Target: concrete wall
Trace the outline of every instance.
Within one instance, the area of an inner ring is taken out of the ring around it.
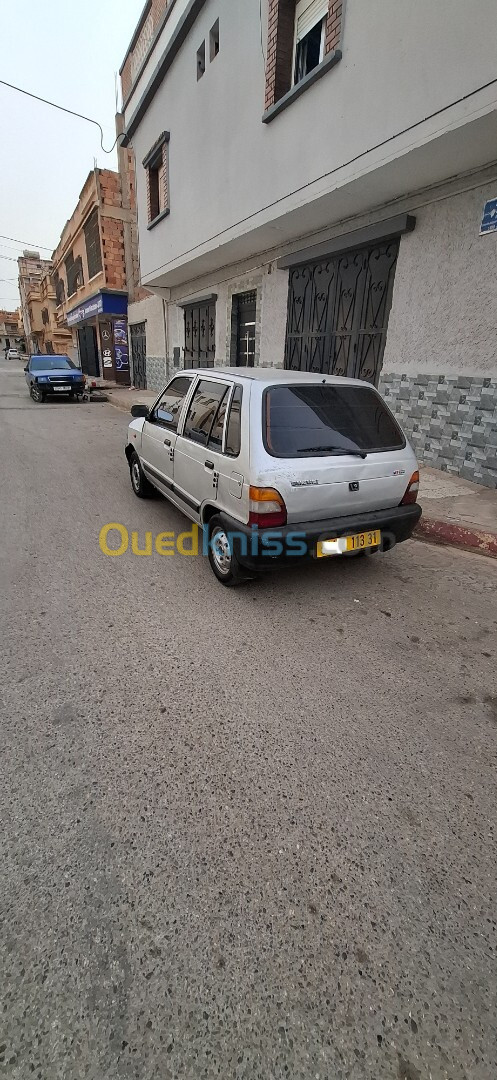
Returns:
[[[231,314],[234,294],[255,290],[257,295],[255,355],[255,364],[265,366],[283,366],[284,360],[288,287],[288,271],[277,270],[273,261],[254,269],[245,271],[242,265],[232,266],[230,277],[218,281],[219,275],[189,283],[185,291],[176,290],[176,299],[185,302],[191,296],[214,292],[217,296],[216,307],[216,365],[234,365],[235,359],[231,352]],[[167,304],[168,342],[168,361],[172,371],[174,346],[180,347],[180,366],[183,367],[184,329],[184,310],[173,301]]]
[[[336,170],[345,169],[349,186],[369,169],[379,174],[385,161],[426,138],[409,128],[494,79],[497,68],[497,6],[494,0],[478,0],[478,18],[469,0],[355,0],[346,5],[342,39],[343,57],[337,65],[266,126],[261,121],[264,105],[264,68],[258,3],[208,0],[132,138],[139,164],[164,129],[170,130],[170,215],[147,232],[145,170],[138,164],[137,178],[142,278],[146,282],[160,277],[160,269],[205,248],[215,253],[226,233],[251,231],[251,218],[265,210],[276,218],[276,205],[294,194],[292,205],[301,209],[302,236],[306,231],[305,205],[309,202],[308,185],[322,177],[332,177],[321,185],[345,183],[333,178]],[[197,82],[195,53],[217,17],[220,23],[220,52]],[[461,101],[432,121],[432,136],[467,120],[480,103],[474,97],[468,105]],[[125,111],[127,124],[146,83],[142,79]],[[391,139],[386,149],[367,166],[364,157],[374,146]],[[376,205],[383,186],[369,185],[370,205]],[[492,160],[492,146],[482,145],[481,159]],[[164,43],[153,51],[149,68],[159,59]],[[420,186],[412,174],[411,189]],[[278,243],[278,233],[273,230],[272,243]]]
[[[497,234],[479,236],[482,210],[486,200],[497,196],[497,171],[494,179],[471,191],[443,198],[414,210],[416,221],[415,230],[401,239],[383,367],[383,373],[396,372],[411,375],[433,372],[456,378],[461,375],[497,377]]]

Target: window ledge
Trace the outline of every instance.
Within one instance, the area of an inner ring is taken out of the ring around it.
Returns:
[[[266,110],[262,117],[262,122],[266,124],[271,122],[278,114],[285,110],[288,106],[331,69],[341,59],[342,54],[340,49],[336,49],[328,54],[323,61],[298,83],[291,88],[286,94]]]
[[[150,222],[147,226],[147,230],[151,230],[162,220],[169,215],[171,209],[166,208]]]

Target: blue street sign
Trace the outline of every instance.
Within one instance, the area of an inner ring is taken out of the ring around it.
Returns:
[[[482,217],[480,229],[480,235],[481,235],[491,232],[497,232],[497,197],[487,201],[484,207]]]

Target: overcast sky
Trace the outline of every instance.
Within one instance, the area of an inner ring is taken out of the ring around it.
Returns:
[[[56,246],[65,223],[75,207],[84,182],[96,159],[99,167],[117,168],[117,155],[102,153],[98,128],[0,85],[0,254],[0,308],[14,309],[19,301],[16,281],[3,281],[17,277],[17,266],[13,260],[26,247],[38,248],[42,256],[48,257]],[[0,65],[0,78],[99,121],[104,131],[104,147],[111,147],[115,137],[115,79],[145,0],[86,0],[81,4],[71,3],[61,4],[59,0],[18,0],[10,9],[9,32],[3,35]],[[19,245],[2,237],[6,235],[22,241]]]

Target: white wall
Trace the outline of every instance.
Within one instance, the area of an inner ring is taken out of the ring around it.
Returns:
[[[482,210],[486,200],[497,196],[497,172],[495,180],[468,192],[450,196],[415,210],[416,229],[401,239],[383,366],[383,373],[394,372],[411,374],[436,372],[448,375],[497,376],[497,234],[478,236]]]
[[[148,356],[161,357],[166,357],[166,347],[163,303],[161,298],[155,295],[151,295],[137,302],[128,305],[128,321],[129,325],[146,322],[146,348]]]
[[[302,207],[302,234],[306,233],[307,184],[347,164],[348,183],[368,169],[362,154],[384,140],[398,136],[374,161],[376,171],[384,155],[405,152],[421,135],[406,129],[497,77],[497,0],[415,0],[349,0],[344,9],[342,60],[267,126],[260,122],[264,105],[264,72],[258,4],[253,0],[208,0],[131,140],[139,164],[164,128],[170,131],[170,216],[147,232],[145,170],[137,164],[137,177],[142,277],[146,280],[179,257],[205,246],[214,253],[229,229],[251,229],[245,220],[293,195],[292,207]],[[495,87],[430,121],[432,135],[473,114],[483,102],[497,101]],[[217,17],[220,21],[220,52],[198,83],[196,75],[196,52]],[[495,147],[488,145],[488,161],[495,155]],[[134,109],[126,108],[126,124]],[[477,150],[485,159],[486,145]],[[157,49],[149,64],[160,56]],[[272,239],[278,243],[277,228]]]

